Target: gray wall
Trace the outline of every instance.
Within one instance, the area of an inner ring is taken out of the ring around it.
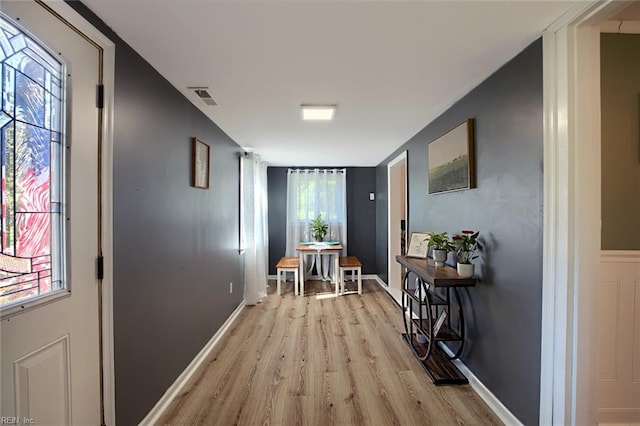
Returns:
[[[537,40],[427,126],[378,166],[377,175],[378,188],[377,243],[378,275],[386,274],[385,258],[387,251],[386,186],[386,164],[403,150],[408,150],[409,231],[446,231],[452,234],[464,229],[478,230],[486,247],[481,259],[475,261],[481,280],[478,286],[463,292],[468,341],[461,360],[505,406],[525,424],[538,424],[540,363],[542,267],[542,157],[543,151],[542,42]],[[476,119],[476,141],[477,189],[428,196],[427,175],[427,144],[471,116]]]
[[[71,5],[116,43],[114,154],[114,307],[116,418],[119,425],[138,424],[172,383],[230,315],[242,300],[241,258],[238,254],[239,188],[238,164],[239,146],[198,110],[134,51],[81,4],[72,1]],[[197,136],[211,146],[211,188],[204,190],[190,187],[191,136]],[[229,294],[229,281],[234,283],[234,294]]]
[[[369,193],[376,191],[376,167],[348,167],[346,176],[347,194],[347,230],[348,254],[356,256],[363,263],[363,274],[376,273],[376,201],[369,201]],[[275,266],[279,259],[285,254],[286,246],[286,205],[287,173],[288,167],[268,167],[267,172],[268,179],[269,215],[269,274],[276,274]]]
[[[632,34],[601,34],[601,97],[602,151],[602,250],[640,250],[640,182],[640,35]]]

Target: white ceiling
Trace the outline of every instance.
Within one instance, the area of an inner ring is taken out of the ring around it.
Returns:
[[[542,31],[576,1],[335,1],[95,0],[82,0],[87,5],[178,89],[240,145],[259,153],[271,165],[312,166],[375,166],[471,89],[541,35]],[[334,122],[301,122],[299,105],[315,103],[339,105]],[[219,106],[207,106],[186,89],[190,86],[208,86]]]

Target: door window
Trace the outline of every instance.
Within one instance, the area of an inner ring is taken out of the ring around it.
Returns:
[[[64,159],[63,118],[65,109],[64,100],[64,65],[43,46],[7,18],[0,14],[0,90],[1,94],[0,129],[1,143],[0,148],[1,162],[0,229],[0,307],[3,315],[22,310],[55,295],[64,295],[67,289],[64,277]]]

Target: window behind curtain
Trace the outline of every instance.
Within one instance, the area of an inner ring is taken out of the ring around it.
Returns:
[[[310,179],[300,182],[297,187],[298,211],[297,217],[301,221],[310,221],[316,218],[318,214],[321,214],[324,220],[328,222],[342,221],[344,212],[337,207],[336,197],[340,197],[345,194],[345,188],[340,187],[340,174],[328,174],[326,184],[320,184],[316,178]]]

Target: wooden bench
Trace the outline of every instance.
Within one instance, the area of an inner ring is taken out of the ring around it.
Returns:
[[[357,274],[358,286],[358,294],[362,294],[362,265],[358,258],[354,256],[348,256],[346,257],[340,257],[339,262],[340,275],[340,279],[339,284],[341,287],[340,293],[343,294],[345,289],[345,272],[350,271],[352,272],[352,281],[354,281],[353,273]]]
[[[277,271],[277,294],[280,295],[281,293],[281,273],[284,273],[285,278],[284,279],[286,282],[286,272],[294,272],[294,294],[298,296],[299,258],[297,257],[282,257],[276,265]]]

